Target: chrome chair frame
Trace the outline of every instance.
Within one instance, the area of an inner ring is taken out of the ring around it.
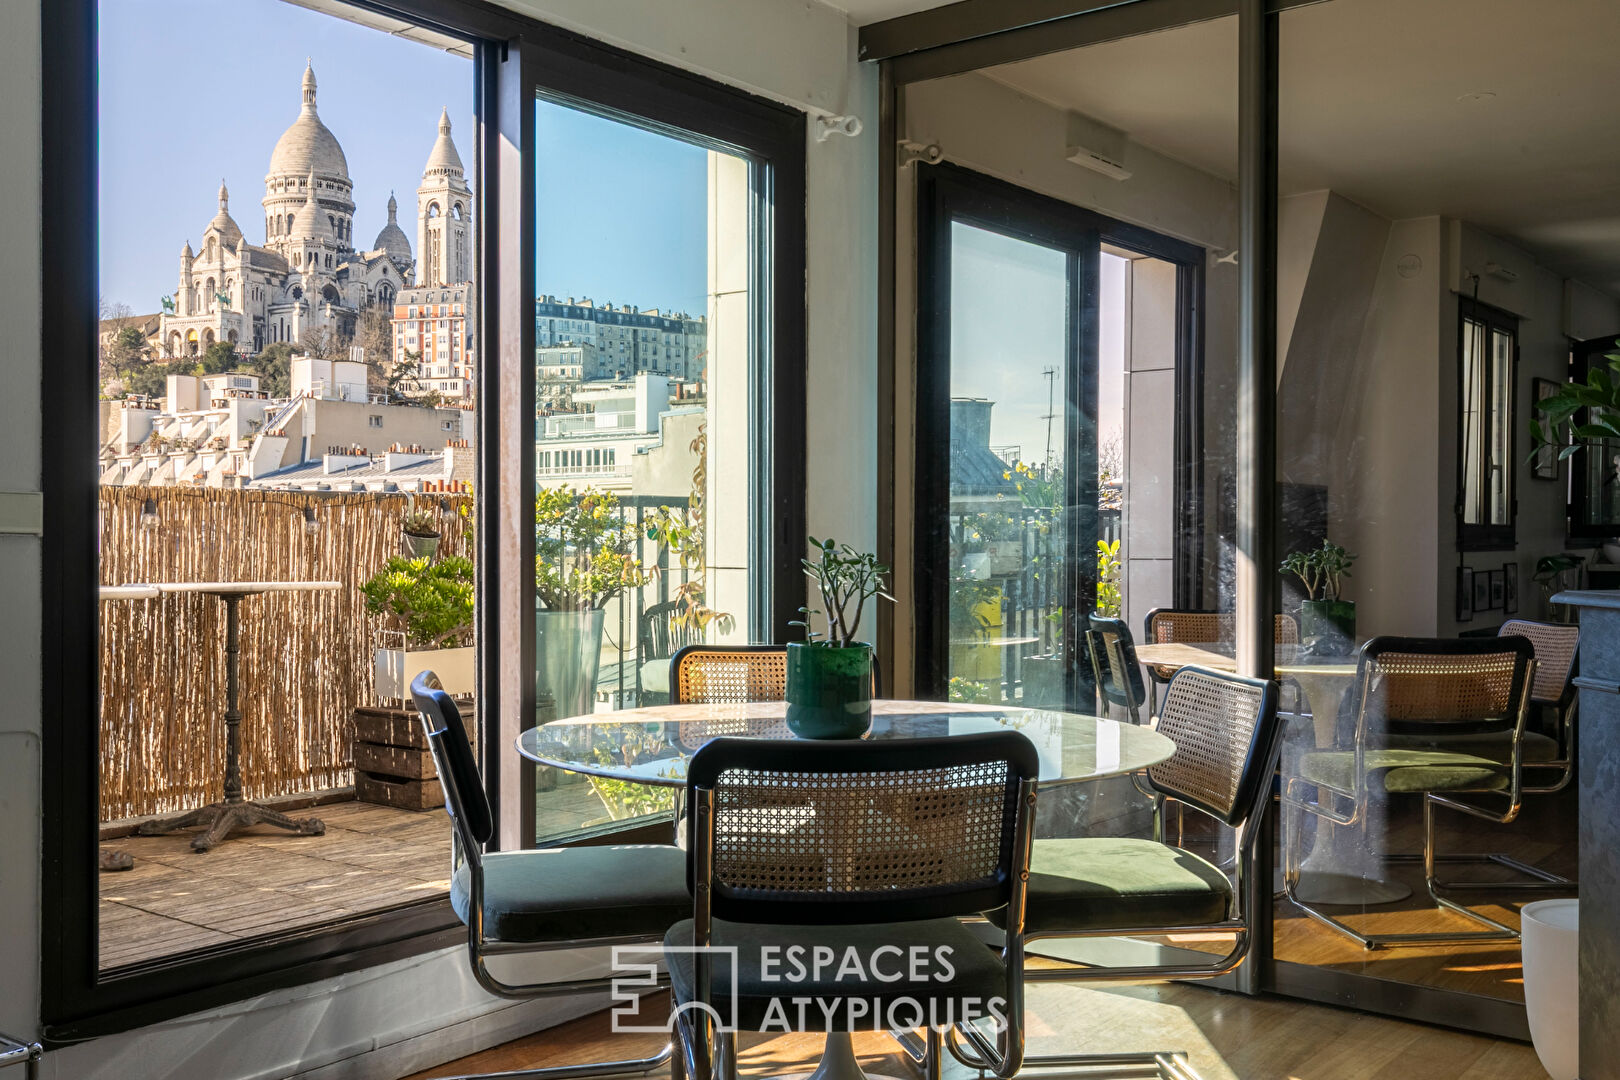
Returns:
[[[484,880],[481,842],[470,823],[455,808],[464,805],[447,746],[450,734],[446,726],[435,724],[431,712],[454,706],[433,672],[425,670],[414,679],[410,690],[426,732],[440,781],[445,787],[445,810],[452,820],[451,878],[465,861],[468,868],[467,956],[476,982],[491,994],[510,999],[566,997],[612,991],[614,979],[609,977],[520,984],[507,983],[491,973],[486,963],[489,957],[661,942],[661,935],[637,935],[551,942],[515,942],[488,938],[484,931]],[[643,1058],[447,1077],[443,1080],[561,1080],[647,1073],[672,1061],[674,1049],[672,1040],[653,1055]],[[656,985],[668,987],[668,975],[660,975]]]
[[[1347,792],[1294,775],[1285,777],[1281,797],[1284,810],[1283,833],[1284,897],[1313,919],[1360,943],[1366,950],[1437,945],[1460,945],[1519,940],[1519,931],[1441,895],[1440,890],[1462,887],[1517,888],[1517,883],[1463,883],[1439,881],[1436,868],[1442,863],[1497,861],[1489,855],[1440,854],[1437,849],[1434,811],[1439,806],[1498,824],[1510,824],[1522,810],[1522,742],[1537,662],[1527,638],[1522,648],[1508,647],[1519,654],[1512,693],[1516,699],[1509,760],[1500,764],[1508,770],[1508,791],[1492,788],[1423,792],[1423,847],[1420,853],[1395,853],[1384,856],[1387,862],[1422,862],[1427,893],[1436,906],[1490,928],[1482,931],[1364,934],[1299,896],[1303,815],[1310,814],[1341,827],[1365,825],[1371,794],[1367,779],[1368,709],[1375,664],[1368,660],[1384,653],[1489,655],[1484,643],[1500,645],[1503,637],[1483,639],[1433,640],[1423,639],[1377,638],[1364,645],[1356,682],[1358,698],[1351,791]],[[1456,796],[1496,798],[1505,796],[1506,806],[1499,812]],[[1555,877],[1515,860],[1511,861],[1538,878]],[[1307,788],[1315,790],[1315,799],[1305,799]],[[1324,806],[1323,791],[1330,797]]]
[[[1023,1002],[1025,902],[1033,837],[1037,785],[1032,764],[1028,777],[1016,778],[1016,805],[1009,852],[1011,861],[1006,886],[1006,928],[1002,956],[1006,972],[1006,1027],[994,1044],[974,1027],[969,1037],[986,1061],[981,1068],[1007,1080],[1017,1075],[1024,1062]],[[672,1066],[672,1080],[737,1080],[735,1032],[716,1032],[707,996],[711,981],[712,955],[700,952],[694,959],[699,1008],[677,1009],[674,1019],[679,1049]],[[717,882],[715,870],[716,790],[697,781],[695,769],[688,781],[688,819],[692,826],[691,873],[694,899],[693,946],[711,945]],[[945,1040],[939,1030],[926,1028],[921,1052],[896,1032],[897,1041],[923,1069],[925,1080],[941,1080]],[[862,751],[902,763],[911,755],[936,751],[943,740],[890,740],[882,744],[862,744]],[[727,737],[707,745],[722,753],[727,749],[717,743],[751,744],[755,752],[782,762],[802,756],[807,748]],[[1005,738],[1001,736],[958,736],[954,739]],[[837,771],[836,761],[826,761],[821,768]],[[832,914],[825,921],[833,924],[843,920]],[[927,902],[908,900],[908,909]]]
[[[25,1080],[38,1080],[40,1063],[43,1056],[43,1048],[39,1042],[22,1042],[0,1034],[0,1070],[20,1063],[25,1066],[24,1072]]]
[[[1271,725],[1258,738],[1258,757],[1246,765],[1266,780],[1254,784],[1241,806],[1241,816],[1222,817],[1186,798],[1178,798],[1152,785],[1151,772],[1130,777],[1135,788],[1152,799],[1153,840],[1165,844],[1165,808],[1176,803],[1179,818],[1182,808],[1190,808],[1234,829],[1233,909],[1227,919],[1217,923],[1154,927],[1132,926],[1082,930],[1025,930],[1025,944],[1048,938],[1162,937],[1180,934],[1232,934],[1234,944],[1228,953],[1207,963],[1151,965],[1101,968],[1063,959],[1071,967],[1025,969],[1025,982],[1127,982],[1200,980],[1220,977],[1238,969],[1254,950],[1253,913],[1245,902],[1248,883],[1254,878],[1263,830],[1259,826],[1273,793],[1269,778],[1275,773],[1281,746],[1281,726],[1276,717],[1277,684],[1269,681],[1262,690],[1258,726]],[[1169,1080],[1199,1080],[1184,1051],[1150,1051],[1126,1053],[1047,1055],[1025,1058],[1025,1066],[1079,1069],[1082,1075],[1147,1075]],[[973,1032],[954,1030],[946,1045],[957,1062],[982,1072],[986,1063]],[[1170,685],[1187,673],[1233,682],[1255,683],[1233,674],[1191,667],[1178,670]],[[915,1048],[899,1033],[894,1033],[914,1059],[921,1060]],[[979,1053],[970,1055],[957,1036],[965,1036]]]

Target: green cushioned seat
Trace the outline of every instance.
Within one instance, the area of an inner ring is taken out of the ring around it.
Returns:
[[[1466,754],[1435,750],[1390,748],[1367,750],[1364,758],[1369,790],[1394,794],[1501,789],[1509,785],[1506,765],[1492,759]],[[1323,784],[1343,792],[1352,792],[1355,755],[1351,750],[1307,753],[1299,761],[1299,775],[1311,782]]]
[[[969,1012],[983,1018],[989,1000],[1006,998],[1006,973],[998,952],[983,943],[956,918],[864,925],[772,925],[713,922],[712,944],[736,947],[738,1030],[776,1030],[784,1015],[796,1031],[873,1030],[873,1008],[886,1018],[891,1002],[902,1021],[912,1015],[910,1000],[944,1018]],[[693,922],[689,918],[674,925],[664,937],[672,988],[679,1004],[695,1000],[696,976],[692,942]],[[710,996],[722,1019],[729,1020],[732,966],[729,954],[713,955]],[[816,977],[811,949],[830,948],[832,960]],[[802,978],[789,961],[789,948],[802,946]],[[861,999],[866,1011],[848,1009],[850,997]],[[862,971],[843,966],[846,957],[857,957]],[[929,958],[913,969],[914,954]],[[794,999],[810,999],[803,1011]]]
[[[484,932],[491,939],[519,942],[549,942],[643,935],[656,940],[672,923],[691,915],[692,901],[686,885],[685,852],[669,845],[613,845],[488,854],[484,858]],[[451,900],[454,911],[466,923],[469,910],[469,872],[464,863],[452,879]]]
[[[1387,740],[1392,748],[1407,749],[1433,749],[1485,758],[1505,764],[1509,762],[1512,746],[1512,734],[1511,729],[1497,732],[1459,735],[1390,735]],[[1556,760],[1560,754],[1557,740],[1538,732],[1525,731],[1521,745],[1521,757],[1524,762],[1543,762]]]
[[[1211,863],[1190,852],[1143,838],[1086,837],[1059,839],[1039,839],[1034,843],[1026,905],[1026,933],[1120,928],[1205,925],[1226,920],[1232,908],[1233,890],[1227,875]],[[1004,925],[1004,912],[990,912],[986,916],[998,926]]]

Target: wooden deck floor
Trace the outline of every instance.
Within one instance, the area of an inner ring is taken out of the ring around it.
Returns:
[[[449,882],[449,821],[442,811],[413,812],[349,801],[296,811],[295,816],[318,816],[326,825],[326,835],[306,838],[263,826],[238,834],[207,854],[195,854],[189,846],[192,832],[104,841],[101,848],[128,852],[136,861],[133,870],[100,874],[100,967],[114,968],[266,934],[301,928],[447,893]]]

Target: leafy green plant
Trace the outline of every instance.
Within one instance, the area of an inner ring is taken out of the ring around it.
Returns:
[[[1122,565],[1120,558],[1120,540],[1097,540],[1097,613],[1105,617],[1119,618],[1122,605],[1121,579]]]
[[[1296,575],[1305,587],[1308,600],[1338,600],[1342,593],[1342,579],[1350,576],[1350,568],[1359,556],[1325,539],[1321,548],[1306,552],[1294,552],[1288,555],[1279,567],[1280,571]]]
[[[867,601],[879,596],[892,602],[895,598],[883,589],[883,579],[890,571],[890,567],[879,562],[874,554],[859,551],[847,544],[840,545],[832,538],[822,541],[811,536],[807,539],[819,556],[817,560],[801,559],[805,572],[817,585],[823,607],[819,613],[808,608],[799,609],[806,618],[789,623],[804,628],[807,643],[846,648],[856,644],[858,630]],[[826,626],[824,638],[810,627],[810,615],[822,613]]]
[[[654,570],[643,566],[633,552],[638,535],[635,525],[620,512],[619,500],[611,493],[589,488],[578,490],[568,486],[541,490],[536,496],[534,518],[536,544],[535,567],[536,594],[547,610],[588,610],[601,608],[627,590],[643,586],[653,580]]]
[[[975,681],[959,676],[953,676],[948,680],[947,695],[949,701],[976,704],[993,704],[993,696],[990,686],[986,683]]]
[[[1557,392],[1534,403],[1535,414],[1530,421],[1532,442],[1531,459],[1546,446],[1559,445],[1559,461],[1570,457],[1591,442],[1606,439],[1620,439],[1620,352],[1604,354],[1605,365],[1591,365],[1586,383],[1572,382],[1562,384]],[[1576,416],[1585,410],[1585,423],[1577,423]]]
[[[962,566],[953,570],[948,586],[948,619],[951,638],[959,642],[986,636],[990,623],[977,611],[983,604],[998,601],[1001,596],[1001,588],[989,580],[983,580],[973,576]]]
[[[474,599],[474,569],[471,561],[458,555],[435,562],[426,558],[390,557],[377,574],[361,586],[368,614],[384,616],[386,630],[401,631],[410,646],[430,648],[472,644]]]

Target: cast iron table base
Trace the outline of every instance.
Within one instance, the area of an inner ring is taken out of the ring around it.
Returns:
[[[136,831],[141,835],[160,835],[201,825],[206,829],[191,841],[194,852],[206,853],[238,829],[260,824],[270,825],[303,835],[324,835],[324,823],[314,818],[296,819],[243,798],[240,764],[240,743],[239,672],[240,662],[239,607],[242,596],[269,590],[238,587],[229,591],[209,591],[226,604],[226,680],[227,702],[223,718],[226,732],[226,770],[223,802],[212,804],[163,820],[144,823]]]

